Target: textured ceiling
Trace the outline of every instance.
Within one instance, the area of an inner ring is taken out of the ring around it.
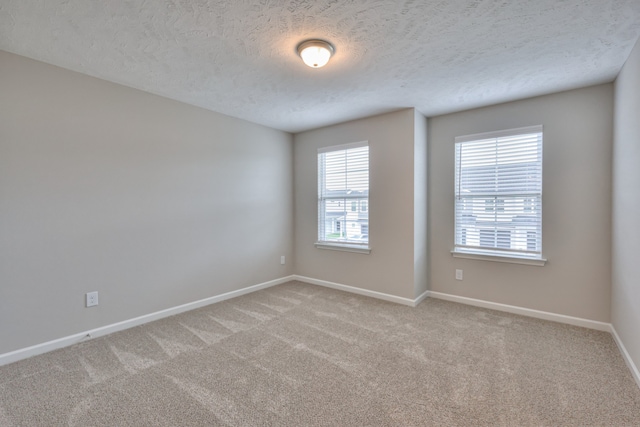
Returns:
[[[614,80],[640,34],[640,0],[243,0],[0,0],[0,49],[265,125],[294,132],[406,107],[414,107],[429,116]],[[336,54],[325,68],[308,69],[295,54],[295,45],[307,38],[324,38],[336,45]]]

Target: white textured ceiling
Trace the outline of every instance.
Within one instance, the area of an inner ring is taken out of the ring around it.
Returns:
[[[189,0],[0,0],[0,49],[286,131],[294,132],[406,107],[414,107],[429,116],[614,80],[640,34],[640,0]],[[295,45],[307,38],[325,38],[336,46],[336,54],[326,68],[308,69],[295,54]]]

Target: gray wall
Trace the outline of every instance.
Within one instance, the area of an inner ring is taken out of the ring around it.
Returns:
[[[0,56],[0,354],[21,348],[292,274],[292,189],[292,135],[2,52]],[[96,290],[101,294],[99,307],[84,308],[84,293]],[[289,262],[281,267],[280,256],[286,255]]]
[[[416,298],[428,290],[428,198],[428,120],[422,115],[415,110],[414,119],[414,211],[413,217],[414,225],[414,294]]]
[[[610,239],[611,216],[610,211],[613,85],[607,84],[431,118],[429,122],[429,136],[430,282],[433,291],[604,322],[610,322],[610,284],[611,280]],[[544,126],[543,169],[543,253],[549,262],[543,267],[453,258],[450,252],[453,248],[454,230],[454,140],[457,136],[540,124]],[[455,281],[455,268],[464,270],[464,281]]]
[[[640,189],[640,43],[638,41],[615,83],[615,116],[613,162],[613,181],[612,284],[612,323],[636,366],[640,369]]]
[[[638,114],[640,93],[640,50],[637,46],[616,83],[616,114],[613,198],[613,294],[611,298],[611,137],[613,130],[613,85],[602,85],[432,118],[429,122],[413,108],[297,134],[294,147],[288,134],[6,53],[0,52],[0,347],[2,353],[285,276],[295,274],[413,299],[430,287],[434,291],[613,323],[638,365],[640,345],[636,332],[640,322],[637,255],[640,251],[636,220],[640,215],[640,163]],[[545,268],[453,258],[453,140],[457,135],[544,124],[543,254],[550,259]],[[316,249],[317,217],[316,148],[366,140],[371,146],[371,255]],[[100,306],[84,309],[84,292],[99,290]],[[454,269],[464,269],[465,281],[454,281]],[[280,254],[288,257],[286,266],[279,265]]]
[[[424,185],[419,188],[414,186],[414,163],[426,164],[426,139],[416,143],[416,137],[426,137],[424,118],[411,109],[349,122],[296,134],[294,138],[294,178],[296,273],[300,275],[411,299],[416,297],[416,290],[426,289],[426,283],[415,284],[422,270],[426,271],[426,258],[423,253],[417,255],[418,260],[423,265],[415,266],[414,250],[426,246],[426,230],[424,236],[416,235],[416,231],[425,227],[415,227],[414,220],[424,221],[424,217],[414,218],[415,213],[426,209],[414,204],[416,193],[426,189]],[[370,175],[369,234],[372,251],[369,255],[314,248],[314,244],[317,240],[317,148],[356,142],[369,141],[370,151]],[[424,155],[424,161],[416,157],[416,153],[420,156]],[[425,240],[417,243],[416,238]]]

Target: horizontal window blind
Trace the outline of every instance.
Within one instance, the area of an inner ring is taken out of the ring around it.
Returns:
[[[542,125],[526,128],[456,138],[455,153],[455,251],[502,256],[540,259],[542,255],[542,150],[543,140]]]
[[[369,148],[367,142],[325,148],[318,150],[318,243],[337,243],[367,246],[369,239],[368,199],[369,195]]]

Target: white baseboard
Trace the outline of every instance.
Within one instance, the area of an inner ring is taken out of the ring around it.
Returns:
[[[281,278],[233,291],[159,311],[127,320],[86,331],[43,343],[6,353],[0,355],[0,366],[4,365],[54,350],[72,345],[82,341],[106,335],[174,315],[202,307],[229,299],[294,280],[294,275]]]
[[[622,355],[625,362],[630,370],[635,381],[640,389],[640,371],[632,359],[625,347],[621,339],[617,333],[613,325],[611,325],[610,331]]]
[[[511,313],[546,320],[588,328],[601,331],[610,332],[611,328],[611,324],[607,323],[553,313],[487,301],[431,291],[430,297],[459,303]]]
[[[503,304],[431,291],[426,291],[415,299],[411,299],[341,284],[297,275],[292,275],[218,295],[145,315],[109,325],[6,353],[0,355],[0,366],[75,344],[85,340],[99,337],[181,313],[233,298],[294,280],[375,298],[414,307],[425,299],[429,297],[516,314],[609,332],[611,333],[636,383],[640,388],[640,371],[631,358],[612,324],[607,323]]]
[[[321,286],[370,297],[414,307],[418,305],[423,300],[428,297],[430,291],[426,291],[417,298],[413,299],[406,298],[393,295],[351,286],[302,276],[295,275],[292,277],[296,280],[307,283]]]
[[[419,296],[415,299],[414,307],[421,303],[423,301],[431,296],[431,291],[428,290],[424,292]]]

